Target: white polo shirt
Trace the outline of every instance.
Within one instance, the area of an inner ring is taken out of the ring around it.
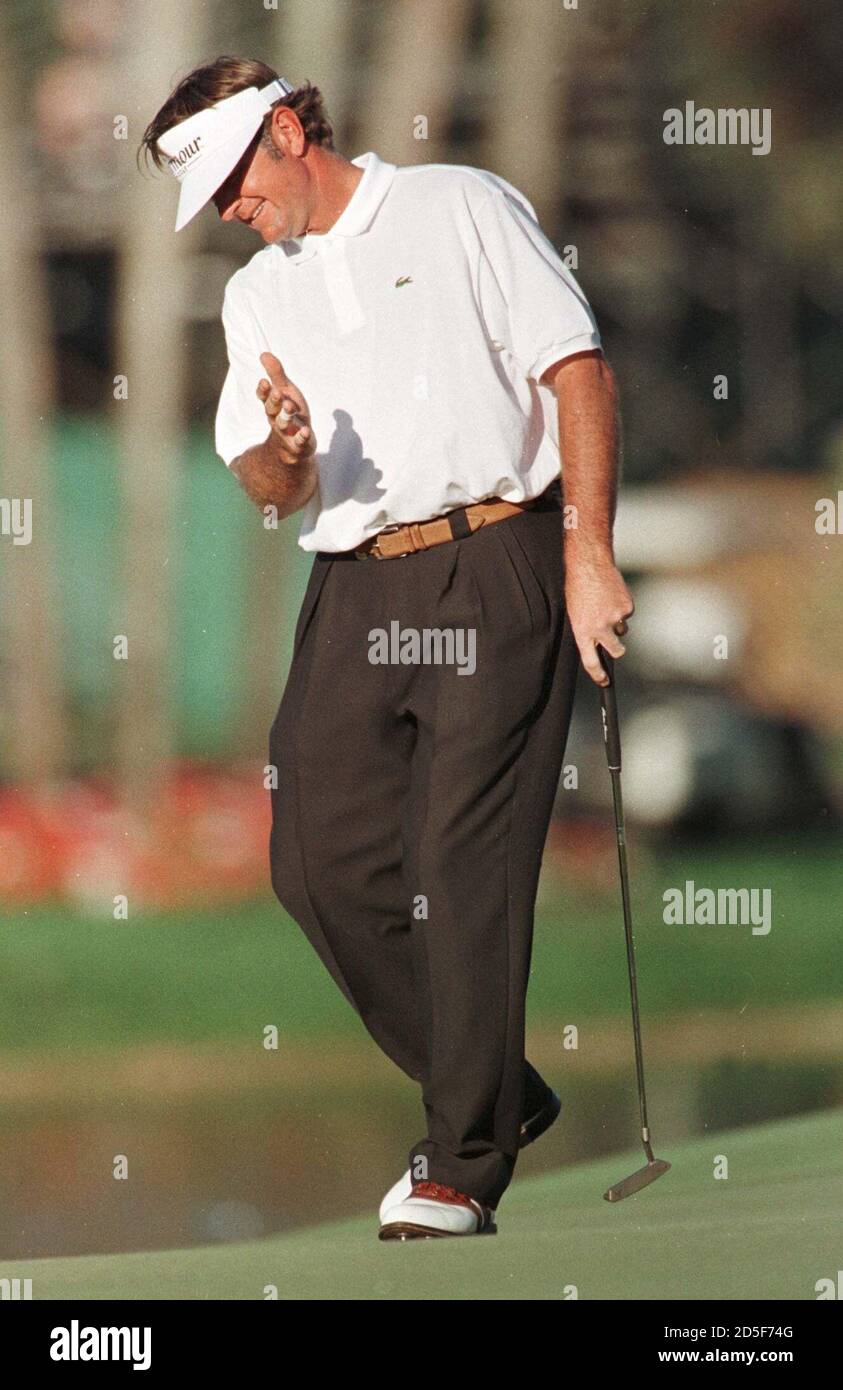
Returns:
[[[560,473],[555,392],[537,381],[554,361],[601,345],[595,320],[576,281],[541,230],[530,202],[505,180],[485,170],[442,164],[396,167],[369,151],[351,161],[365,171],[346,207],[330,231],[267,245],[231,278],[226,288],[222,314],[230,363],[216,417],[216,450],[226,463],[267,437],[269,426],[255,387],[265,374],[259,354],[271,350],[308,401],[317,444],[318,488],[303,513],[299,543],[307,551],[348,551],[389,524],[420,521],[493,495],[517,501],[538,496]]]

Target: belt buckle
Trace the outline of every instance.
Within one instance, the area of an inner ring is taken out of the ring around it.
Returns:
[[[404,529],[405,523],[392,523],[382,528],[377,534],[369,553],[377,559],[382,559],[389,558],[380,554],[378,546],[380,536],[386,534],[394,533]],[[403,555],[393,558],[403,558]],[[404,552],[407,554],[412,552]]]
[[[369,548],[370,549],[355,549],[354,554],[357,559],[363,560],[371,558],[380,559],[387,558],[380,555],[378,548],[378,537],[382,534],[395,532],[402,529],[402,524],[394,523],[381,528],[381,531],[377,533]]]

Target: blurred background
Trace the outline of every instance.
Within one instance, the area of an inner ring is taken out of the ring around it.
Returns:
[[[620,678],[631,861],[652,1117],[660,1141],[843,1103],[840,806],[843,777],[843,640],[839,613],[843,547],[843,302],[840,190],[843,21],[836,0],[579,0],[95,0],[5,0],[0,21],[0,959],[0,1256],[29,1256],[230,1241],[371,1207],[401,1169],[422,1122],[417,1093],[379,1054],[269,892],[263,761],[310,561],[296,546],[296,517],[268,532],[213,451],[213,417],[226,366],[219,312],[226,279],[255,251],[254,237],[205,213],[175,238],[175,181],[136,170],[141,132],[184,71],[223,52],[263,58],[294,83],[310,79],[323,91],[339,150],[349,158],[371,149],[396,164],[443,161],[493,169],[526,193],[593,304],[620,386],[625,425],[625,474],[616,549],[638,605]],[[524,1174],[630,1146],[637,1132],[625,958],[597,692],[582,683],[542,878],[530,1002],[530,1057],[563,1094],[563,1120],[520,1161]],[[664,112],[683,105],[770,108],[773,149],[664,144]],[[663,893],[694,886],[772,891],[772,927],[665,925]],[[14,499],[31,501],[32,539],[25,538]],[[111,1176],[118,1154],[128,1158],[128,1179]],[[417,116],[428,117],[427,140],[413,138]]]

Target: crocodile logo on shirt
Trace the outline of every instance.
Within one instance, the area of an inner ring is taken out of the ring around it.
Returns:
[[[412,282],[412,276],[406,275],[398,278],[395,283],[395,287],[399,287]]]

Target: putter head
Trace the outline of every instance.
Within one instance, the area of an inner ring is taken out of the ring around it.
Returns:
[[[605,1200],[615,1203],[641,1190],[656,1180],[669,1170],[671,1165],[666,1160],[654,1159],[637,1171],[609,1188],[603,1195]]]

